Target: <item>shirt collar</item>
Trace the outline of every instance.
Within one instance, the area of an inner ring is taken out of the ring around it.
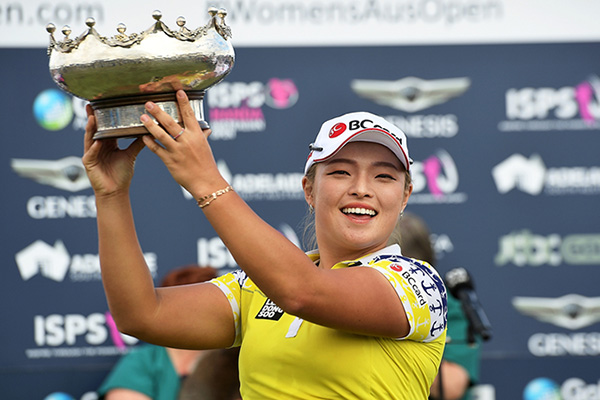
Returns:
[[[348,260],[337,263],[334,267],[341,267],[342,265],[349,266],[367,265],[371,261],[377,257],[385,254],[402,255],[400,246],[397,244],[393,244],[373,253],[367,255],[355,260]],[[305,253],[310,257],[310,259],[317,264],[320,258],[320,255],[317,249]]]

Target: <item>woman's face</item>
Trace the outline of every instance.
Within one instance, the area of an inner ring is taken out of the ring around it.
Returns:
[[[405,190],[405,169],[396,156],[383,145],[369,142],[352,142],[343,147],[339,152],[328,160],[317,164],[314,182],[305,178],[303,182],[306,200],[315,209],[315,226],[319,247],[332,246],[336,249],[362,253],[375,251],[386,246],[389,237],[394,228],[399,215],[406,205],[413,186]]]

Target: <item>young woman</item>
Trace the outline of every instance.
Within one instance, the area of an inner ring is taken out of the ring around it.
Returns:
[[[241,392],[243,399],[426,399],[441,360],[445,340],[446,292],[441,279],[432,267],[403,258],[397,245],[385,247],[412,191],[409,172],[410,164],[404,133],[384,119],[368,113],[350,113],[325,122],[311,148],[302,183],[308,205],[314,212],[317,249],[307,255],[257,216],[220,175],[207,140],[210,130],[201,131],[183,90],[176,93],[185,129],[151,102],[145,108],[161,125],[157,125],[147,114],[140,117],[150,134],[139,138],[124,150],[119,150],[115,140],[92,141],[96,123],[90,111],[86,130],[84,164],[96,195],[100,258],[104,287],[113,317],[122,331],[154,344],[195,349],[240,346],[240,372]],[[242,269],[208,283],[176,288],[154,288],[136,236],[129,196],[135,158],[144,145],[161,158],[175,180],[195,197],[204,213]]]

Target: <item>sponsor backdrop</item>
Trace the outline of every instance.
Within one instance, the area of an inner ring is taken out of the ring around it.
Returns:
[[[226,80],[208,92],[204,110],[214,130],[210,140],[221,171],[258,214],[301,247],[302,220],[307,211],[300,182],[308,148],[323,120],[349,111],[366,110],[385,116],[406,131],[414,164],[414,191],[407,210],[423,217],[431,227],[442,274],[453,267],[466,267],[475,281],[477,293],[493,327],[493,338],[483,344],[481,399],[600,399],[598,360],[600,353],[600,219],[598,209],[600,198],[600,34],[597,23],[588,27],[585,17],[599,13],[598,5],[582,1],[562,2],[472,1],[356,1],[301,6],[295,2],[225,2],[236,48],[236,66]],[[178,14],[203,24],[206,6],[178,1],[167,6],[149,2],[133,1],[124,12],[120,3],[109,1],[85,7],[75,3],[1,2],[0,19],[3,88],[1,100],[3,140],[0,153],[3,193],[0,298],[2,305],[0,384],[5,399],[96,399],[95,389],[119,356],[138,342],[117,332],[105,302],[99,273],[94,198],[81,164],[85,102],[59,92],[48,73],[46,22],[71,23],[76,35],[90,12],[98,18],[100,32],[108,35],[124,14],[138,19],[138,31],[152,24],[139,17],[162,7],[165,22],[172,26]],[[141,153],[131,191],[140,238],[149,266],[157,280],[174,267],[195,262],[228,272],[237,266],[190,196],[177,185],[151,151]],[[576,13],[584,18],[581,24],[574,23]],[[351,33],[349,43],[338,31]],[[377,22],[386,35],[378,35]],[[252,41],[253,25],[258,37]]]

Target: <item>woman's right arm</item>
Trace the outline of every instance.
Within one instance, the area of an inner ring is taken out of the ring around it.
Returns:
[[[92,110],[88,107],[88,120],[85,137],[83,162],[96,196],[99,253],[103,283],[110,311],[120,331],[137,337],[148,342],[170,347],[203,348],[225,347],[233,344],[234,334],[233,317],[229,303],[220,290],[214,284],[206,283],[178,287],[155,289],[153,280],[146,263],[136,233],[129,195],[129,188],[133,175],[135,159],[144,146],[143,142],[139,137],[124,150],[119,149],[116,139],[93,140],[96,125]]]

